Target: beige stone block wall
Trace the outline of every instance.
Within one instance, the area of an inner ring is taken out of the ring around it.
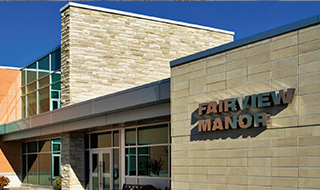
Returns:
[[[233,35],[196,28],[128,16],[76,7],[71,6],[62,12],[62,38],[61,42],[62,50],[62,105],[64,106],[134,87],[138,86],[170,77],[170,72],[169,61],[203,50],[229,42],[233,40]]]
[[[199,189],[218,190],[267,190],[320,189],[320,79],[320,26],[316,25],[230,50],[225,52],[172,68],[171,72],[172,132],[172,186],[174,190]],[[251,132],[256,129],[240,129],[231,131],[207,132],[207,138],[200,140],[192,140],[192,131],[198,124],[191,124],[192,114],[197,108],[200,103],[270,91],[283,89],[296,88],[293,100],[288,107],[269,119],[267,129],[256,133]]]

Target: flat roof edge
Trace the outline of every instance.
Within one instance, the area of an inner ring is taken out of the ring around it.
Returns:
[[[0,69],[5,69],[16,70],[20,70],[21,68],[9,66],[0,66]]]
[[[89,5],[82,4],[71,2],[70,2],[64,6],[60,9],[60,12],[62,12],[70,6],[87,9],[91,10],[95,10],[103,12],[112,13],[127,16],[133,17],[150,20],[155,21],[172,24],[183,26],[200,29],[217,32],[226,34],[233,35],[236,33],[232,31],[230,31],[224,30],[211,27],[194,24],[178,21],[171,20],[169,19],[165,19],[157,17],[152,16],[148,16],[140,14],[117,10],[106,8]]]
[[[222,52],[240,47],[246,45],[269,38],[277,36],[286,33],[310,26],[320,23],[320,15],[317,15],[312,17],[295,22],[282,26],[273,29],[260,33],[232,42],[219,46],[209,49],[193,54],[183,57],[170,61],[170,67],[172,68],[190,62],[195,61],[199,59],[214,55]]]

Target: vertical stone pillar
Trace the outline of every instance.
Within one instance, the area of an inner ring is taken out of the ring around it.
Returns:
[[[85,178],[84,173],[84,138],[84,134],[82,133],[78,133],[72,132],[74,133],[66,133],[62,134],[61,139],[61,148],[62,146],[61,155],[61,166],[62,186],[62,190],[84,190],[83,186]]]

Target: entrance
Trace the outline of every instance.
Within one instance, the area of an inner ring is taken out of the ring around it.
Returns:
[[[112,181],[113,177],[112,173],[112,150],[91,150],[90,159],[90,171],[91,171],[90,175],[91,187],[90,189],[95,190],[112,190]]]

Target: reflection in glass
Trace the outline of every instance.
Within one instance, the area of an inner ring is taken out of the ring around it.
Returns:
[[[138,133],[139,145],[158,144],[164,143],[168,143],[168,125],[166,124],[162,124],[164,125],[152,126],[148,127],[138,128]]]
[[[50,101],[49,94],[50,90],[49,87],[46,87],[46,88],[39,90],[39,113],[43,113],[49,111],[50,111]]]
[[[119,147],[119,131],[114,131],[113,134],[113,146],[115,147]]]
[[[27,83],[29,83],[36,80],[37,79],[36,64],[36,63],[31,64],[33,65],[28,66],[26,70],[27,70]]]
[[[98,165],[99,161],[98,158],[98,154],[92,154],[92,173],[98,173],[99,167],[98,169],[99,166]]]
[[[103,169],[103,173],[110,173],[110,154],[108,153],[103,153],[102,156]]]
[[[42,77],[49,74],[49,55],[47,55],[47,56],[43,58],[40,61],[39,59],[38,66],[38,73],[40,79]]]
[[[27,94],[26,93],[26,87],[22,87],[21,90],[21,95]]]
[[[25,70],[22,70],[21,73],[21,86],[24,86],[26,84],[25,81]]]
[[[126,175],[135,176],[136,174],[136,148],[126,148],[125,151],[125,164],[126,162],[125,167]]]
[[[37,152],[37,142],[35,141],[33,142],[28,142],[27,145],[27,149],[28,153],[32,153]]]
[[[51,145],[50,140],[47,140],[43,141],[39,141],[38,153],[39,152],[47,152],[51,150]]]
[[[34,92],[32,93],[27,95],[27,99],[28,105],[27,103],[28,108],[27,113],[27,117],[29,117],[37,114],[37,103],[36,92]]]
[[[26,111],[25,113],[26,107],[26,96],[22,96],[21,98],[21,102],[22,110],[21,109],[22,118],[26,118]]]
[[[36,154],[32,154],[34,155],[28,155],[27,158],[27,163],[28,163],[27,167],[28,183],[33,184],[38,184],[38,165],[37,167],[38,158]]]
[[[60,151],[61,147],[61,139],[56,139],[52,140],[52,151]]]
[[[61,82],[59,82],[52,85],[52,90],[61,90]]]
[[[98,177],[92,177],[92,186],[93,188],[91,189],[95,190],[99,190],[99,184]]]
[[[39,88],[41,88],[48,85],[50,83],[49,78],[49,76],[48,76],[46,77],[45,77],[39,80]]]
[[[111,132],[105,132],[107,133],[91,134],[91,148],[98,148],[111,147]]]
[[[36,90],[37,88],[36,82],[34,82],[28,85],[27,86],[27,92],[29,93]]]
[[[52,53],[51,56],[51,71],[53,71],[60,70],[61,66],[61,58],[60,47],[59,49]]]
[[[169,166],[168,159],[169,150],[168,152],[168,146],[156,146],[154,147],[142,147],[138,148],[139,155],[138,159],[139,173],[140,176],[159,177],[168,177]]]
[[[61,80],[61,76],[60,72],[56,72],[58,73],[53,73],[51,76],[51,82],[54,83]]]
[[[110,178],[108,177],[103,177],[104,181],[103,179],[103,190],[110,190]]]
[[[134,128],[132,129],[126,129],[125,132],[125,142],[126,140],[125,144],[126,146],[135,145],[136,145],[136,129]]]
[[[113,190],[118,190],[120,189],[119,184],[120,186],[119,180],[120,174],[120,170],[119,165],[120,167],[119,160],[119,149],[114,149],[113,152]]]
[[[51,154],[39,154],[39,175],[40,185],[51,185]]]

